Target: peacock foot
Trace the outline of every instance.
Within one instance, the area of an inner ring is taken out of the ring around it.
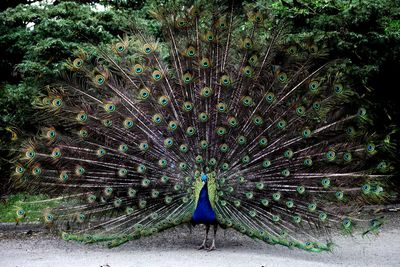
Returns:
[[[206,245],[204,244],[200,244],[202,245],[198,246],[197,250],[198,248],[198,250],[207,249]]]
[[[213,240],[212,244],[208,249],[209,252],[215,250],[216,250],[216,248],[214,240]]]

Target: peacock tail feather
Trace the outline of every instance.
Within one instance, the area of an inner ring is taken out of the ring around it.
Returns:
[[[80,50],[67,63],[70,73],[63,79],[47,88],[47,93],[36,100],[37,118],[42,130],[36,136],[25,140],[21,145],[13,179],[16,184],[33,192],[46,193],[59,201],[60,205],[42,211],[43,221],[64,231],[62,238],[87,242],[106,242],[113,246],[189,222],[197,203],[201,185],[200,175],[206,168],[210,172],[208,194],[219,224],[268,243],[314,251],[331,251],[331,232],[352,233],[376,233],[384,221],[380,214],[368,214],[361,208],[370,203],[380,203],[391,196],[386,180],[391,176],[391,162],[385,159],[388,148],[383,138],[369,130],[372,121],[365,106],[354,108],[359,99],[342,73],[340,60],[328,61],[326,48],[312,38],[294,39],[288,37],[284,24],[278,23],[263,9],[247,8],[243,15],[234,15],[232,8],[203,9],[199,3],[188,8],[167,3],[150,12],[161,24],[162,42],[137,29],[105,48],[92,52]],[[16,212],[20,219],[30,212],[21,205]]]

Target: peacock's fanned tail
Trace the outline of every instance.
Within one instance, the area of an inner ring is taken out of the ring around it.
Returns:
[[[43,192],[53,197],[46,202],[58,201],[59,205],[41,211],[45,222],[65,229],[64,238],[92,242],[106,241],[113,246],[190,221],[195,205],[195,177],[207,168],[216,174],[215,210],[219,224],[268,243],[300,248],[311,251],[331,250],[330,233],[336,230],[348,235],[357,230],[364,233],[378,231],[383,219],[377,215],[363,212],[362,207],[369,203],[378,203],[389,196],[386,181],[390,175],[391,163],[384,160],[387,147],[379,136],[369,132],[370,118],[366,108],[354,108],[357,96],[340,72],[340,61],[327,61],[325,49],[309,39],[295,40],[287,38],[284,25],[274,23],[265,12],[249,9],[244,16],[234,16],[231,8],[218,7],[213,10],[203,10],[198,6],[184,8],[171,6],[158,7],[152,14],[162,25],[163,38],[160,42],[139,29],[114,43],[107,49],[99,49],[96,56],[81,50],[67,64],[73,74],[56,85],[49,86],[48,94],[37,100],[37,118],[42,126],[40,134],[22,143],[14,178],[17,184],[34,192]],[[21,218],[30,212],[21,205],[16,212]]]

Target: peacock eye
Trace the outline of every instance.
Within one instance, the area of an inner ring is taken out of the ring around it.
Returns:
[[[179,149],[180,149],[181,152],[186,153],[188,150],[188,146],[184,144],[182,145],[181,145]]]
[[[312,159],[309,158],[304,160],[304,165],[307,166],[312,166]]]
[[[312,53],[317,53],[318,51],[318,47],[316,45],[312,45],[311,47],[310,45],[309,51]]]
[[[239,136],[237,139],[237,143],[240,145],[242,145],[246,144],[247,140],[245,136]]]
[[[25,210],[21,209],[20,208],[17,212],[17,215],[20,216],[24,216],[25,214]]]
[[[211,165],[209,166],[215,166],[216,164],[217,163],[215,158],[211,158],[208,163]]]
[[[346,162],[350,162],[352,160],[352,156],[350,152],[347,152],[343,154],[343,160]]]
[[[220,83],[224,86],[230,86],[232,82],[231,81],[230,77],[227,75],[223,75],[220,80]]]
[[[267,168],[271,166],[271,161],[268,159],[264,159],[262,164],[263,168]]]
[[[314,102],[313,105],[313,109],[317,111],[318,110],[320,109],[321,105],[319,102]]]
[[[83,222],[84,221],[86,217],[85,214],[81,213],[79,214],[78,215],[78,220],[79,222]]]
[[[357,112],[358,116],[360,116],[361,117],[366,115],[367,112],[365,108],[361,108],[358,110],[358,114]]]
[[[371,153],[375,152],[375,145],[372,143],[368,143],[366,149],[367,147],[367,152],[371,154]]]
[[[128,172],[127,169],[123,168],[122,168],[118,170],[118,174],[121,178],[122,177],[126,176],[127,172]]]
[[[315,211],[317,206],[315,203],[310,203],[308,206],[308,210],[311,211]]]
[[[166,96],[162,96],[158,98],[158,103],[162,106],[164,107],[168,105],[169,103],[169,98]]]
[[[80,58],[76,58],[73,62],[73,66],[78,69],[81,67],[82,67],[83,63],[83,60]]]
[[[186,54],[188,57],[194,57],[196,53],[196,51],[194,47],[190,46],[188,49],[187,47]]]
[[[56,149],[53,149],[52,153],[52,157],[56,159],[60,158],[61,156],[61,152],[59,148],[54,148]]]
[[[350,136],[354,135],[355,131],[354,127],[349,127],[347,128],[346,129],[346,134]]]
[[[149,53],[153,52],[152,46],[149,44],[145,44],[144,47],[144,52],[147,54],[151,54]]]
[[[117,52],[122,53],[126,50],[126,46],[122,43],[117,43],[116,46]]]
[[[303,194],[305,191],[305,187],[301,185],[297,187],[296,190],[299,194]]]
[[[128,150],[128,146],[126,144],[123,144],[119,145],[118,149],[119,151],[124,153]]]
[[[219,103],[217,106],[217,110],[221,112],[222,112],[226,111],[226,107],[224,103]]]
[[[193,75],[190,73],[185,73],[183,76],[183,80],[186,84],[190,83],[193,79]]]
[[[361,188],[364,194],[368,194],[370,192],[371,186],[368,184],[363,184]]]
[[[161,72],[157,70],[153,72],[152,76],[154,80],[159,81],[162,77]]]
[[[307,138],[311,136],[311,130],[309,128],[305,128],[304,130],[303,128],[302,135],[304,138]]]
[[[97,75],[95,76],[95,80],[97,84],[98,86],[99,84],[99,86],[104,84],[105,80],[105,77],[102,75]]]
[[[249,78],[253,77],[254,71],[250,66],[246,66],[243,70],[243,75]]]
[[[209,62],[207,61],[203,61],[202,64],[203,67],[205,68],[209,67]]]
[[[140,64],[135,64],[133,68],[133,69],[136,75],[137,74],[142,74],[144,69],[142,65]]]
[[[49,214],[46,216],[46,220],[49,222],[52,222],[54,218],[55,217],[51,214]]]
[[[106,119],[102,121],[103,125],[107,127],[111,127],[113,123],[113,121],[109,119]]]
[[[225,153],[229,151],[229,146],[226,144],[221,144],[219,148],[222,153]]]
[[[249,38],[245,38],[243,42],[243,48],[247,49],[251,49],[253,46],[252,40]]]
[[[214,39],[214,35],[210,32],[209,31],[206,35],[206,37],[207,41],[212,42]]]
[[[66,182],[69,178],[69,176],[67,172],[65,171],[63,171],[61,172],[59,177],[62,182]]]
[[[106,150],[102,148],[98,148],[100,149],[97,149],[96,154],[98,157],[102,157],[106,154]]]
[[[257,126],[258,126],[262,125],[264,121],[263,122],[263,118],[259,116],[255,116],[253,119],[253,123]]]
[[[75,174],[78,176],[80,176],[85,173],[86,169],[81,166],[77,166],[75,170]]]
[[[144,88],[140,90],[139,95],[140,99],[144,100],[148,99],[148,98],[150,95],[150,90],[148,88]]]
[[[192,110],[193,108],[193,104],[190,102],[184,102],[183,107],[184,107],[184,111],[188,112]]]
[[[266,94],[265,98],[268,103],[272,103],[274,101],[275,97],[274,93],[270,92]]]
[[[346,218],[342,220],[342,224],[345,228],[349,228],[351,225],[351,223],[350,219]]]
[[[255,20],[258,24],[259,23],[263,21],[263,17],[260,12],[257,12],[255,15]]]
[[[139,144],[139,149],[144,152],[148,150],[149,148],[149,146],[147,142],[143,142]]]
[[[56,136],[56,132],[53,130],[52,130],[48,132],[47,136],[50,138],[54,138]]]
[[[83,129],[81,129],[78,133],[80,137],[84,138],[88,136],[88,134],[87,130]]]
[[[388,168],[388,164],[385,162],[384,161],[380,162],[377,166],[377,169],[381,172],[386,172]]]
[[[324,188],[328,188],[330,185],[330,179],[328,178],[324,178],[321,180],[321,184],[322,184]]]
[[[228,163],[224,163],[221,165],[221,169],[224,171],[228,170],[229,168],[229,164]]]
[[[111,113],[111,112],[115,111],[116,107],[115,104],[111,103],[107,103],[109,104],[106,104],[104,108],[107,112]]]
[[[287,78],[288,78],[286,73],[280,73],[277,77],[278,81],[279,81],[283,83],[287,82]]]
[[[305,115],[305,108],[302,106],[300,106],[296,108],[296,111],[297,115],[301,116]]]
[[[331,150],[326,153],[326,158],[330,161],[332,161],[336,159],[336,155],[335,151]]]
[[[222,127],[218,127],[220,128],[217,128],[217,134],[220,136],[224,135],[226,133],[226,129]]]
[[[341,94],[343,92],[343,88],[342,84],[335,84],[333,87],[336,94]]]
[[[285,150],[283,155],[285,156],[283,157],[290,158],[288,159],[292,158],[293,154],[293,151],[290,149],[286,149],[288,150]]]
[[[287,51],[290,55],[294,55],[297,51],[297,47],[295,46],[290,46],[287,50]]]
[[[287,169],[285,169],[281,172],[282,176],[287,177],[290,175],[290,171]]]
[[[209,117],[208,118],[208,114],[203,112],[199,114],[199,121],[202,122],[207,122]]]
[[[33,176],[34,175],[38,175],[41,174],[42,170],[40,167],[34,167],[32,171]]]
[[[317,81],[311,81],[309,85],[309,90],[314,93],[316,93],[318,91],[319,87],[319,82]]]
[[[17,174],[23,174],[25,172],[25,168],[21,166],[17,166],[15,170]]]
[[[58,98],[57,98],[53,100],[52,103],[54,107],[58,107],[57,108],[62,106],[62,100]]]
[[[172,138],[166,138],[164,141],[164,145],[167,149],[168,148],[172,146],[174,142]]]
[[[321,221],[325,221],[327,218],[327,214],[324,212],[320,212],[319,214],[319,218]]]
[[[274,222],[279,222],[280,220],[280,216],[278,215],[274,215],[273,214],[272,219]]]
[[[158,163],[159,163],[159,166],[163,168],[166,167],[167,163],[167,160],[165,159],[160,159]]]
[[[344,195],[342,191],[339,191],[335,193],[335,195],[338,200],[342,200]]]
[[[128,118],[123,121],[123,125],[125,129],[129,129],[129,128],[133,127],[134,123],[132,119]]]
[[[205,87],[201,89],[200,94],[200,95],[204,97],[208,97],[212,95],[213,91],[212,89],[208,87]]]
[[[196,132],[194,127],[191,126],[187,128],[186,133],[188,136],[193,136],[195,133]]]
[[[285,129],[287,124],[285,120],[280,120],[277,124],[277,128],[281,130]]]

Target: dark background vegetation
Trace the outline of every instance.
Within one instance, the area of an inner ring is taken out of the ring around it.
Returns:
[[[13,189],[8,181],[12,164],[9,161],[8,151],[12,151],[14,144],[11,140],[11,133],[5,128],[15,126],[23,132],[35,133],[37,129],[32,116],[32,100],[48,84],[59,77],[59,73],[63,70],[65,61],[77,47],[87,48],[109,42],[130,27],[134,17],[136,26],[144,28],[159,37],[158,24],[148,14],[148,10],[161,2],[157,0],[142,1],[138,0],[69,1],[61,0],[52,1],[14,0],[2,0],[0,4],[0,166],[0,194],[10,194]],[[318,37],[329,46],[331,58],[349,58],[346,69],[349,81],[368,105],[368,109],[375,117],[373,130],[382,133],[394,132],[391,136],[391,141],[396,143],[399,137],[396,127],[400,119],[399,103],[400,55],[400,0],[260,0],[255,3],[260,8],[265,9],[277,18],[287,21],[288,31],[300,35],[308,34]],[[221,4],[229,5],[234,2],[236,12],[242,12],[240,6],[251,1],[238,1],[220,0]],[[103,12],[95,8],[100,5],[107,7]],[[397,150],[392,160],[398,165]],[[400,187],[396,177],[392,180]]]

